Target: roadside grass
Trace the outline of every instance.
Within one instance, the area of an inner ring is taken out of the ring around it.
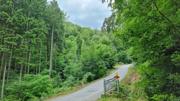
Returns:
[[[132,68],[129,68],[128,72],[124,79],[120,82],[120,90],[119,94],[113,94],[104,96],[104,95],[97,101],[148,101],[147,98],[146,93],[145,95],[144,89],[140,86],[139,82],[141,78],[136,69],[137,68],[130,67]]]
[[[43,98],[45,101],[49,101],[48,100],[59,96],[63,96],[77,91],[83,88],[87,85],[89,84],[82,85],[78,84],[80,85],[76,85],[71,87],[63,87],[54,89],[54,93],[53,93],[50,95],[47,96],[49,97]]]
[[[121,100],[120,100],[117,98],[113,96],[108,96],[110,97],[103,97],[99,100],[97,101],[123,101]]]

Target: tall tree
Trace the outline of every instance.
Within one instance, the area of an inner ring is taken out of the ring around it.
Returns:
[[[51,36],[50,44],[48,43],[46,43],[50,45],[50,46],[49,67],[49,76],[51,76],[53,65],[53,57],[54,51],[53,53],[54,47],[54,43],[55,45],[54,38],[55,37],[59,38],[58,34],[64,32],[62,31],[63,29],[63,23],[64,15],[62,11],[60,9],[56,0],[53,0],[48,7],[46,13],[47,13],[46,17],[47,15],[46,21],[48,22],[47,24],[49,28],[48,31],[49,32],[47,36],[47,38],[49,38],[48,36]],[[48,46],[47,48],[49,48]]]

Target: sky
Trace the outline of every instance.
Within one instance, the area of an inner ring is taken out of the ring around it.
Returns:
[[[108,8],[107,4],[103,4],[101,1],[103,0],[57,0],[61,9],[66,13],[67,17],[68,20],[74,23],[85,27],[89,27],[95,29],[100,29],[102,25],[105,18],[110,16],[111,14],[111,10],[112,9]],[[50,1],[52,0],[47,0]]]

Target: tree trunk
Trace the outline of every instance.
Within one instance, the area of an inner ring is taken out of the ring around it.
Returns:
[[[39,60],[38,71],[40,74],[41,70],[41,50],[40,48],[39,55]]]
[[[19,82],[23,81],[22,80],[22,76],[23,68],[23,64],[21,64],[20,73]]]
[[[46,45],[46,62],[47,68],[49,66],[49,62],[50,52],[50,46],[49,42],[52,41],[48,38],[52,36],[48,34],[51,32],[49,32],[46,36],[47,37],[46,40],[47,38],[46,42],[47,40]]]
[[[28,70],[27,72],[28,68],[28,62],[29,58],[28,60],[29,56],[29,52],[27,50],[26,55],[25,61],[26,63],[24,67],[24,71],[27,75]]]
[[[50,54],[50,58],[49,71],[49,77],[51,77],[52,67],[53,64],[52,63],[53,58],[52,60],[53,57],[53,41],[54,37],[53,39],[54,35],[54,27],[52,27],[51,40],[51,47]]]
[[[2,52],[1,64],[0,73],[0,81],[2,76],[1,74],[3,69],[4,59],[4,52]]]
[[[11,51],[8,64],[7,77],[7,81],[8,81],[10,69],[11,67],[12,56],[13,52],[13,48],[12,47]]]
[[[30,50],[28,57],[28,65],[27,63],[28,67],[28,71],[27,69],[28,73],[27,71],[28,75],[30,72],[30,67],[29,63],[31,62],[31,52]]]
[[[1,99],[3,99],[4,95],[4,90],[5,84],[6,72],[7,63],[5,61],[5,64],[3,74],[2,84],[1,91]]]

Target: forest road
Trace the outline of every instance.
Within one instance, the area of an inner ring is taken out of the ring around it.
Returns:
[[[127,64],[129,65],[124,65],[118,66],[117,70],[110,75],[106,77],[96,81],[81,89],[80,90],[70,94],[64,96],[60,96],[56,97],[46,100],[47,101],[96,101],[99,97],[100,99],[101,95],[105,92],[104,91],[103,85],[104,79],[108,79],[114,77],[115,73],[118,72],[120,76],[120,80],[122,80],[125,76],[128,71],[128,69],[131,65],[132,67],[132,64]]]

